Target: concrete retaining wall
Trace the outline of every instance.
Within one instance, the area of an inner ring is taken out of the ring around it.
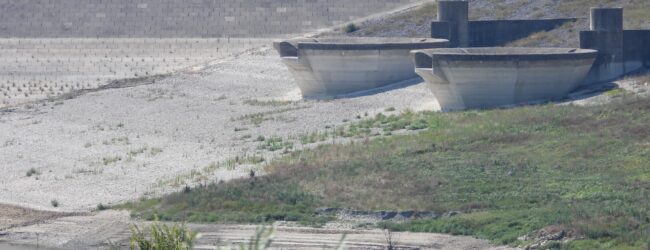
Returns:
[[[464,47],[486,47],[500,46],[518,39],[524,38],[534,33],[542,31],[548,31],[556,28],[570,21],[578,20],[574,18],[564,18],[562,19],[526,20],[498,20],[476,21],[469,21],[467,27],[466,36],[458,36],[458,31],[451,33],[456,29],[453,27],[454,23],[446,21],[436,21],[431,23],[431,37],[454,40],[456,41],[451,43],[453,47],[462,47],[461,44],[468,44]],[[466,37],[467,41],[461,41],[462,37]]]
[[[279,34],[294,34],[334,25],[342,25],[348,21],[386,10],[394,9],[418,0],[238,0],[0,0],[0,37],[27,37],[31,38],[54,37],[210,37],[266,37]]]
[[[624,30],[624,55],[626,60],[642,62],[643,66],[650,68],[650,30]]]
[[[499,46],[528,36],[534,33],[542,31],[548,31],[562,25],[567,22],[578,20],[573,18],[567,18],[563,19],[526,20],[500,20],[478,21],[470,21],[469,26],[469,45],[472,47],[486,47]]]
[[[468,21],[468,1],[439,0],[438,20],[431,23],[431,37],[436,38],[446,39],[450,41],[450,47],[488,47],[499,46],[528,36],[534,33],[542,31],[549,31],[570,21],[575,21],[578,19],[572,18],[532,20],[502,20]]]
[[[591,8],[591,31],[580,31],[580,48],[595,49],[599,51],[599,55],[594,64],[586,81],[586,84],[591,84],[609,81],[646,67],[650,67],[650,30],[623,30],[623,8]]]

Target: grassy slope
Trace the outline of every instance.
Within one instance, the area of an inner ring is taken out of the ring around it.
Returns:
[[[416,221],[404,224],[389,224],[383,225],[396,230],[422,231],[472,235],[504,244],[519,244],[517,237],[550,226],[564,229],[572,235],[587,238],[573,242],[571,246],[639,247],[647,244],[650,216],[650,99],[631,98],[600,107],[555,106],[550,105],[491,111],[472,111],[448,114],[432,113],[408,114],[391,118],[381,117],[358,124],[352,133],[359,135],[363,128],[382,127],[388,131],[395,127],[428,127],[418,135],[386,137],[349,145],[331,145],[292,154],[268,166],[269,175],[219,184],[125,206],[134,210],[134,216],[150,218],[157,214],[163,219],[208,222],[260,222],[278,220],[293,220],[305,223],[321,223],[333,218],[315,216],[314,209],[321,206],[354,208],[370,210],[432,210],[440,212],[455,210],[464,211],[464,215],[432,221]]]
[[[625,7],[625,29],[650,29],[650,2],[646,0],[569,0],[560,1],[548,0],[519,0],[515,1],[497,0],[475,0],[470,3],[470,20],[517,19],[577,17],[585,18],[575,22],[569,23],[555,30],[546,32],[540,32],[506,45],[513,46],[575,47],[579,46],[578,41],[579,31],[589,29],[589,23],[587,19],[590,7]],[[370,20],[359,25],[360,29],[347,35],[356,36],[393,36],[426,37],[430,36],[430,22],[436,19],[437,8],[436,4],[429,4],[419,8],[396,14],[392,16],[375,20]]]

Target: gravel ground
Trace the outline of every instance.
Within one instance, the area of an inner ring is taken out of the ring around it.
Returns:
[[[257,149],[263,143],[255,141],[258,136],[284,138],[294,142],[294,148],[300,148],[297,137],[302,134],[330,129],[352,122],[360,115],[382,112],[389,107],[396,107],[395,113],[408,109],[419,110],[435,108],[432,94],[421,84],[372,95],[353,98],[323,101],[302,100],[292,78],[273,49],[265,47],[196,68],[153,82],[145,80],[130,87],[114,88],[82,94],[71,99],[50,101],[0,111],[0,167],[4,173],[0,178],[0,202],[55,211],[89,211],[101,203],[105,205],[119,203],[145,196],[156,196],[171,191],[180,190],[183,186],[210,181],[226,180],[247,175],[254,166],[243,164],[222,164],[237,158],[242,159],[253,156],[263,157],[267,160],[282,152]]]

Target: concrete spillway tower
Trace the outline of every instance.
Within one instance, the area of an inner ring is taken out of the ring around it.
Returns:
[[[591,83],[606,81],[614,79],[626,72],[624,60],[624,40],[623,17],[623,8],[591,8],[590,21],[590,28],[591,32],[582,32],[580,42],[581,48],[599,50],[599,55],[588,77],[586,82]]]
[[[438,3],[438,22],[448,22],[449,32],[450,47],[469,47],[469,6],[467,1],[440,0]]]

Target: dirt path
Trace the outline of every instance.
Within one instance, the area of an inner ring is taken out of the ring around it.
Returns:
[[[18,214],[23,221],[29,221],[23,226],[15,226],[0,230],[0,243],[5,242],[30,246],[48,247],[58,249],[106,249],[110,244],[119,245],[123,248],[128,248],[129,226],[135,224],[146,226],[148,222],[135,221],[131,220],[127,211],[120,211],[110,210],[91,214],[57,217],[55,213],[49,212],[42,212],[6,206],[1,206],[2,219],[12,215],[4,212],[16,210],[13,214]],[[384,249],[387,243],[386,232],[379,230],[368,230],[317,228],[278,225],[274,228],[272,248],[277,249],[330,249],[336,247],[345,233],[345,245],[347,249]],[[495,247],[486,241],[464,236],[453,236],[440,234],[422,233],[393,233],[393,242],[406,249],[512,249],[507,247]],[[212,249],[217,246],[246,243],[259,227],[254,225],[188,224],[190,228],[199,233],[199,237],[196,242],[196,249]]]
[[[6,205],[0,204],[0,232],[16,227],[31,225],[39,222],[58,218],[71,215],[69,214],[46,211],[39,211],[33,210],[11,205]]]

